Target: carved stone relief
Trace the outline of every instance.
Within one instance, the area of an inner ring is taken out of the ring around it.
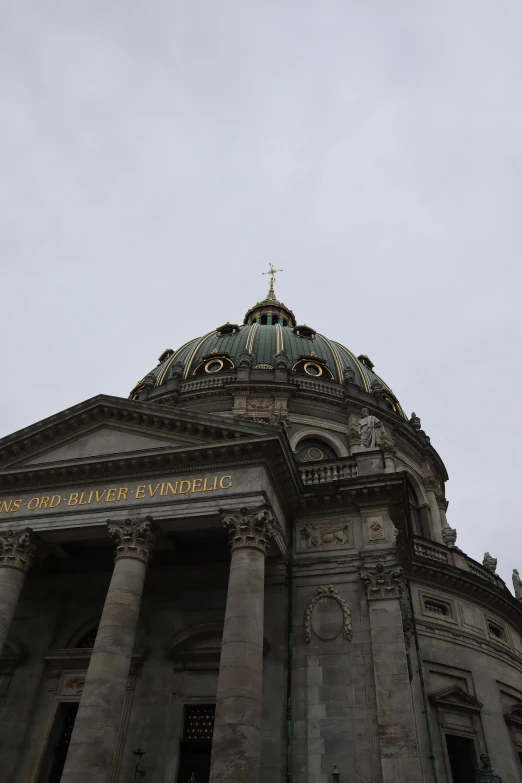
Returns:
[[[332,585],[320,586],[307,604],[304,617],[304,633],[306,642],[310,644],[312,637],[312,633],[323,641],[332,641],[342,633],[345,640],[350,641],[352,636],[351,613],[347,603]],[[338,604],[341,611],[339,626],[336,630],[334,626],[327,635],[322,634],[313,624],[313,615],[316,605],[322,601],[332,601]]]
[[[367,528],[368,534],[368,541],[372,541],[385,540],[386,537],[383,518],[381,516],[377,517],[368,517],[366,521]]]
[[[333,548],[341,548],[351,545],[351,522],[344,522],[331,525],[307,525],[301,529],[301,550],[307,550]]]

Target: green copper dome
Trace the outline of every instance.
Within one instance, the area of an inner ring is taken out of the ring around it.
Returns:
[[[149,390],[166,385],[173,377],[187,382],[200,375],[207,377],[224,373],[234,373],[241,364],[246,362],[251,371],[250,380],[255,382],[255,371],[276,370],[276,356],[291,374],[306,375],[326,383],[341,384],[348,379],[370,394],[376,384],[381,384],[386,398],[399,415],[405,416],[392,391],[373,370],[373,365],[367,356],[356,356],[343,345],[322,335],[309,326],[298,324],[292,311],[275,297],[272,279],[268,296],[247,311],[243,325],[227,323],[189,341],[176,350],[167,349],[160,357],[158,366],[136,385],[130,396],[136,398],[148,383]]]

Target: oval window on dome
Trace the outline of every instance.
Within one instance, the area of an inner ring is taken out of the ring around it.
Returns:
[[[219,359],[214,359],[207,362],[205,366],[205,371],[208,373],[212,373],[219,372],[223,367],[223,361]]]
[[[316,377],[322,376],[322,367],[318,364],[314,362],[308,362],[304,364],[304,371],[309,375]]]
[[[301,462],[314,462],[331,459],[335,459],[337,455],[331,447],[318,438],[305,438],[298,444],[297,451],[297,460]]]

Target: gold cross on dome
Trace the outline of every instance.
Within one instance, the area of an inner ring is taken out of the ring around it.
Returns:
[[[282,269],[275,269],[271,263],[269,263],[269,270],[261,274],[263,275],[270,274],[270,283],[269,294],[274,294],[274,290],[275,276],[278,272],[285,271]]]

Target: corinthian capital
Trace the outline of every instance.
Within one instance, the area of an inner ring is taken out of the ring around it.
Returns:
[[[382,564],[377,564],[376,571],[368,572],[361,572],[361,578],[365,582],[367,589],[367,596],[368,600],[384,599],[389,598],[398,598],[402,596],[404,588],[401,568],[397,568],[390,571],[384,571]]]
[[[107,521],[109,535],[115,542],[116,553],[115,555],[116,559],[123,557],[133,557],[142,560],[147,563],[151,555],[155,540],[155,535],[152,531],[152,516],[146,516],[145,518],[133,520],[127,519],[120,523],[112,523]]]
[[[36,552],[37,546],[33,531],[28,527],[18,531],[10,530],[4,533],[0,534],[0,566],[5,566],[12,567],[27,573],[31,566]]]
[[[272,524],[273,516],[268,508],[251,509],[241,508],[238,512],[230,513],[226,511],[221,511],[222,522],[229,535],[229,543],[231,550],[239,548],[254,548],[266,553],[273,534]]]

